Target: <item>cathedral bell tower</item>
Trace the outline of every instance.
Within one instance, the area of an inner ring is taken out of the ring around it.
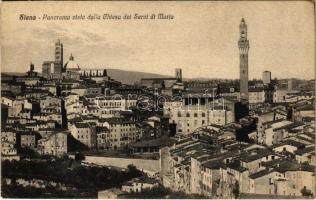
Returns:
[[[243,17],[239,26],[240,32],[240,37],[238,43],[240,58],[240,100],[243,102],[247,102],[249,101],[248,90],[248,57],[249,45],[249,41],[247,38],[247,26],[244,19]]]
[[[60,41],[59,39],[55,44],[55,60],[57,67],[56,65],[55,72],[58,73],[62,73],[63,67],[63,45]]]

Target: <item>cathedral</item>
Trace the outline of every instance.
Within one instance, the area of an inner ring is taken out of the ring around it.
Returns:
[[[59,39],[55,44],[55,60],[53,61],[44,61],[42,67],[42,71],[43,77],[47,78],[48,79],[71,79],[75,80],[86,79],[94,80],[96,83],[100,83],[106,81],[110,81],[111,79],[107,74],[107,73],[106,69],[82,69],[78,63],[75,60],[74,56],[71,54],[68,61],[63,65],[63,44],[62,44]]]

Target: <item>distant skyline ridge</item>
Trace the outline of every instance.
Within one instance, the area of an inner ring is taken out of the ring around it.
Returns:
[[[239,37],[238,27],[241,18],[245,18],[249,27],[249,39],[251,43],[251,50],[249,54],[249,79],[261,78],[262,72],[267,70],[272,72],[272,78],[287,78],[292,77],[308,79],[313,79],[315,62],[314,55],[314,24],[313,11],[308,2],[277,2],[272,5],[268,2],[260,2],[261,7],[252,2],[236,2],[232,4],[218,4],[214,2],[185,2],[178,4],[171,2],[162,2],[155,7],[148,8],[148,2],[136,3],[131,3],[130,8],[123,8],[120,2],[107,2],[108,10],[118,13],[132,10],[139,13],[148,12],[157,12],[170,13],[174,15],[174,19],[165,21],[144,21],[140,22],[108,21],[97,22],[83,21],[62,22],[58,21],[38,21],[34,23],[29,23],[17,20],[15,14],[23,11],[23,1],[20,6],[12,7],[7,3],[2,15],[7,19],[2,30],[3,39],[2,48],[2,71],[25,72],[31,60],[35,65],[35,70],[41,72],[43,60],[52,60],[54,55],[54,44],[59,38],[64,46],[64,60],[68,59],[71,53],[75,56],[77,63],[83,68],[99,68],[138,71],[173,76],[175,68],[183,68],[183,77],[191,78],[197,77],[239,79],[239,53],[236,43]],[[97,13],[105,12],[102,7],[96,8],[95,3],[88,4],[75,10],[71,9],[73,5],[66,2],[62,4],[53,4],[49,10],[42,10],[39,5],[33,5],[32,14],[46,12],[49,16],[53,11],[55,15],[65,14],[66,10],[69,15],[80,13],[87,14],[92,10]],[[268,9],[271,15],[265,14]],[[190,9],[186,8],[190,5]]]
[[[173,75],[167,75],[152,73],[143,72],[135,71],[131,71],[115,69],[107,69],[107,72],[110,77],[114,79],[122,82],[125,84],[133,84],[140,81],[140,79],[145,78],[170,78],[175,76]],[[227,78],[213,78],[203,77],[191,78],[183,77],[183,81],[189,81],[193,80],[202,81],[219,80],[223,80]],[[2,71],[2,74],[18,75],[20,76],[25,75],[25,72],[8,72]],[[227,80],[232,80],[236,81],[240,79],[229,79]],[[286,79],[292,79],[292,78],[296,79],[298,78],[291,77]],[[272,79],[276,78],[279,80],[283,80],[277,77],[275,77]],[[310,79],[303,79],[306,80],[312,80]],[[256,80],[261,80],[261,78],[260,78]],[[250,79],[251,82],[254,79]]]

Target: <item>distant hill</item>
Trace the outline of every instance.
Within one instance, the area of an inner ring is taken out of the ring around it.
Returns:
[[[140,81],[143,78],[172,78],[173,76],[162,75],[158,74],[150,73],[135,71],[130,71],[115,69],[107,69],[108,75],[112,78],[126,84],[132,84],[136,82],[136,81]],[[216,78],[211,78],[199,77],[197,78],[183,78],[183,81],[205,81],[218,80],[222,80],[224,79]]]
[[[131,71],[116,69],[107,69],[107,72],[110,77],[125,84],[133,84],[138,81],[139,81],[143,78],[171,78],[174,76],[162,75],[158,74],[150,73],[135,71]],[[219,80],[223,80],[225,79],[215,78],[211,78],[199,77],[197,78],[183,78],[183,81],[202,81]],[[25,73],[15,72],[2,72],[2,74],[21,76],[26,74]]]
[[[22,76],[26,75],[26,73],[18,72],[1,72],[2,77],[3,75],[16,76]]]
[[[126,84],[133,84],[138,81],[139,81],[143,78],[170,78],[171,76],[162,75],[151,73],[142,72],[134,71],[129,71],[117,69],[107,69],[107,72],[110,77],[116,80]],[[0,74],[5,75],[10,75],[21,76],[25,75],[25,73],[15,72],[3,72]]]
[[[128,71],[116,69],[107,69],[107,72],[110,77],[123,83],[128,84],[132,84],[136,82],[141,80],[143,78],[169,78],[173,76],[170,76],[162,75],[151,73],[142,72],[132,71]]]

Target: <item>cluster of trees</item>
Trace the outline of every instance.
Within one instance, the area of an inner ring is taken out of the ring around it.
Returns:
[[[234,197],[235,198],[237,198],[235,199],[239,198],[240,194],[239,186],[239,182],[237,181],[236,181],[233,187],[233,192],[232,190]]]
[[[312,197],[313,195],[310,189],[309,191],[306,187],[305,185],[301,190],[301,192],[302,196],[307,197]]]
[[[123,171],[106,167],[88,166],[76,165],[74,160],[66,159],[51,159],[49,160],[33,160],[11,161],[6,161],[2,162],[2,167],[1,169],[3,178],[10,178],[13,180],[20,178],[27,180],[36,179],[51,181],[62,183],[66,185],[72,186],[80,190],[85,189],[85,190],[96,191],[110,188],[115,187],[119,187],[125,182],[144,174],[134,166],[128,166],[127,170]]]
[[[21,158],[22,159],[27,158],[31,159],[32,158],[37,158],[41,156],[35,151],[34,150],[34,149],[27,147],[23,147],[23,148],[19,146],[15,147],[17,148],[17,151]]]
[[[248,135],[252,132],[257,130],[257,124],[256,120],[253,120],[250,124],[244,125],[240,128],[236,130],[236,139],[239,141],[248,142],[250,142],[248,143],[252,142],[254,142],[250,140]]]
[[[199,195],[194,194],[190,195],[186,194],[182,192],[176,192],[164,187],[160,185],[160,186],[149,189],[143,189],[142,191],[138,192],[132,192],[125,194],[121,197],[120,195],[120,198],[133,199],[160,199],[164,198],[173,199],[207,199],[207,197]]]
[[[78,199],[85,198],[97,198],[97,192],[93,191],[62,191],[57,189],[53,187],[48,187],[44,189],[42,188],[37,188],[28,186],[26,187],[15,185],[10,185],[2,184],[2,194],[4,198],[39,198],[43,199],[50,198],[74,198]]]

